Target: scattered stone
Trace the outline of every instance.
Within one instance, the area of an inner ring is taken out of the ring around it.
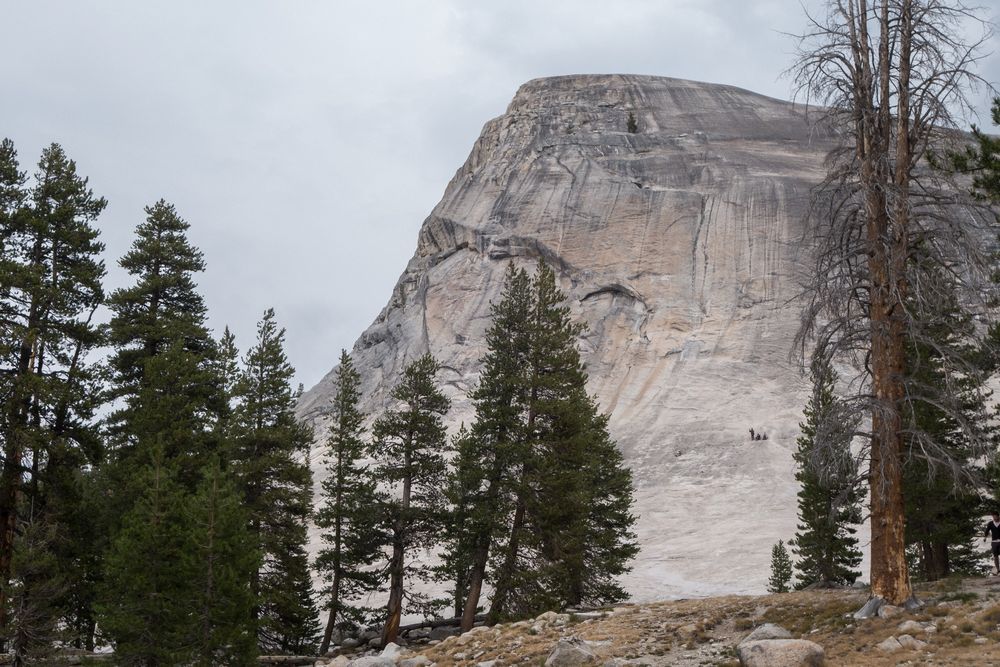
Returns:
[[[365,657],[358,658],[348,663],[348,667],[396,667],[396,661],[390,658],[381,656],[363,656]]]
[[[893,605],[882,605],[878,611],[878,616],[881,618],[892,618],[901,615],[905,610],[901,607]]]
[[[391,642],[383,648],[381,655],[383,657],[387,657],[393,660],[394,662],[398,660],[401,655],[404,651],[398,644]]]
[[[489,661],[485,661],[477,663],[476,667],[496,667],[500,662],[496,660],[491,660]]]
[[[824,652],[822,647],[812,641],[797,639],[769,639],[741,643],[738,648],[740,663],[743,667],[821,667],[824,663]]]
[[[902,649],[902,646],[895,636],[891,636],[878,644],[877,643],[876,648],[884,652],[894,652]]]
[[[927,643],[917,639],[908,634],[904,634],[897,637],[897,642],[904,648],[911,650],[921,650]]]
[[[972,641],[976,644],[981,645],[986,644],[990,641],[989,638],[985,637],[977,637]]]
[[[908,620],[899,624],[897,628],[899,632],[907,634],[921,633],[926,631],[925,627],[919,623],[913,620]]]
[[[937,626],[933,624],[929,624],[924,628],[924,632],[928,634],[932,634],[937,632],[938,630]]]
[[[431,664],[431,661],[425,656],[421,654],[408,658],[402,660],[398,663],[399,667],[426,667]]]
[[[606,612],[598,611],[591,611],[589,612],[573,612],[573,616],[578,620],[583,621],[604,618],[607,614]]]
[[[570,638],[560,639],[544,663],[545,667],[575,667],[593,664],[597,662],[597,656],[589,650],[584,642],[576,638]]]
[[[740,643],[744,642],[777,639],[788,639],[792,638],[791,632],[775,624],[765,623],[755,629],[746,637]]]

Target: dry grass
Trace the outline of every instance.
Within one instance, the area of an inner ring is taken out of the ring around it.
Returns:
[[[757,597],[732,596],[647,604],[623,608],[604,618],[589,621],[571,617],[564,625],[544,625],[532,629],[533,622],[476,630],[474,635],[453,638],[434,647],[414,648],[440,666],[472,665],[496,659],[498,665],[541,665],[561,637],[574,636],[589,642],[602,661],[612,657],[640,660],[642,664],[711,667],[738,666],[735,647],[752,629],[763,623],[774,623],[786,628],[796,637],[806,638],[825,647],[827,665],[879,667],[894,665],[1000,665],[1000,581],[977,579],[965,581],[951,580],[917,591],[929,604],[920,611],[889,619],[853,620],[851,613],[861,607],[868,595],[863,591],[847,590],[808,591]],[[897,626],[907,620],[936,625],[938,632],[914,634],[928,644],[920,651],[903,650],[887,655],[874,647],[884,639],[901,634]],[[987,644],[976,644],[976,638],[986,638]]]

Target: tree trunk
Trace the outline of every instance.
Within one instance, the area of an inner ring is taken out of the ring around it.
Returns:
[[[336,618],[339,605],[339,592],[341,577],[340,567],[336,567],[331,588],[331,599],[328,617],[319,651],[320,656],[324,655],[328,652],[332,637],[332,633],[336,623]]]
[[[382,645],[386,647],[388,643],[397,641],[401,618],[403,591],[403,581],[404,549],[402,539],[398,536],[394,538],[392,558],[390,564],[390,594],[387,606],[387,619],[382,636]]]
[[[905,519],[902,489],[902,462],[903,440],[900,407],[903,396],[903,332],[899,315],[890,317],[891,308],[883,303],[875,303],[873,298],[873,335],[872,348],[873,382],[877,405],[872,418],[871,466],[869,472],[869,481],[871,504],[871,593],[894,605],[902,605],[912,597],[905,555]],[[875,296],[884,290],[876,290]]]
[[[526,508],[524,500],[519,496],[510,534],[510,538],[502,567],[498,576],[491,607],[488,613],[487,624],[492,625],[497,623],[506,611],[507,599],[512,583],[518,553],[520,546],[520,535],[524,521]]]
[[[488,541],[478,544],[473,556],[473,563],[471,568],[468,594],[461,619],[461,632],[466,632],[473,627],[481,593],[488,557]]]

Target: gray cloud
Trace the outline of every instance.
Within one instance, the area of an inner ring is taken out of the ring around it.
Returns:
[[[0,134],[14,138],[25,166],[33,164],[43,144],[60,141],[96,190],[112,202],[101,221],[112,286],[128,282],[115,261],[127,249],[144,205],[163,197],[173,202],[192,225],[191,238],[205,253],[209,269],[199,280],[217,330],[229,323],[245,348],[263,309],[273,305],[288,331],[289,354],[302,382],[312,385],[379,312],[414,247],[419,226],[470,149],[484,122],[502,112],[520,83],[543,75],[614,72],[656,74],[732,84],[777,97],[789,97],[790,83],[778,77],[789,64],[794,43],[781,33],[798,31],[805,24],[800,6],[787,0],[509,0],[493,3],[458,0],[398,0],[380,3],[303,1],[64,2],[44,0],[0,5],[0,79],[3,83]],[[1000,82],[1000,58],[994,55],[982,63],[985,78]]]

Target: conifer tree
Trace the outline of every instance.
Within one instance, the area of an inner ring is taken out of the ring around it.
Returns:
[[[315,567],[327,585],[323,595],[326,600],[327,620],[319,651],[322,656],[328,651],[334,629],[356,629],[370,618],[371,610],[357,604],[356,600],[378,589],[378,576],[370,568],[380,557],[383,538],[371,516],[372,508],[385,499],[378,496],[374,479],[367,467],[360,462],[366,455],[363,424],[365,416],[358,410],[360,378],[346,350],[342,350],[336,381],[336,393],[331,411],[331,423],[326,452],[327,475],[322,484],[322,505],[316,514],[316,524],[323,531],[321,535],[324,545],[316,560]]]
[[[294,373],[284,352],[285,331],[277,326],[273,309],[267,309],[258,325],[256,342],[245,356],[237,393],[235,461],[244,502],[249,514],[251,536],[262,559],[261,566],[251,579],[251,589],[256,599],[255,609],[259,645],[263,651],[300,652],[311,651],[318,631],[315,606],[304,545],[307,539],[306,525],[312,510],[311,470],[305,461],[312,439],[312,430],[295,420],[294,412],[296,396],[289,385]]]
[[[531,280],[527,273],[512,263],[507,268],[501,300],[491,306],[491,323],[486,335],[486,347],[479,384],[470,396],[476,409],[476,418],[468,434],[455,439],[455,464],[449,476],[449,498],[454,508],[449,554],[446,561],[455,581],[455,596],[465,598],[462,610],[462,629],[467,631],[473,624],[486,578],[489,558],[497,540],[507,528],[514,509],[516,488],[521,476],[520,470],[527,456],[526,425],[529,387],[530,317],[533,310],[533,297]]]
[[[60,604],[64,601],[67,584],[52,548],[56,538],[57,526],[37,517],[23,523],[15,549],[12,578],[9,594],[12,611],[8,633],[12,665],[19,667],[27,665],[44,664],[54,651],[55,642],[63,638],[57,623],[61,616]]]
[[[189,613],[190,627],[189,632],[194,664],[205,667],[220,665],[250,665],[256,662],[256,630],[253,617],[254,598],[249,584],[259,565],[259,558],[247,528],[247,514],[231,478],[220,463],[205,467],[197,493],[187,499],[184,520],[186,532],[182,556],[185,561],[184,568],[191,576],[192,599]]]
[[[105,273],[97,230],[91,225],[107,205],[105,200],[94,195],[72,161],[56,143],[43,150],[32,187],[19,168],[13,143],[8,140],[0,142],[0,355],[0,439],[3,463],[0,472],[0,633],[6,626],[7,603],[3,597],[10,577],[22,494],[41,507],[42,477],[72,466],[70,459],[94,457],[87,426],[96,406],[91,389],[95,374],[85,363],[87,353],[101,340],[91,317],[103,300],[101,281]]]
[[[782,540],[780,540],[772,547],[771,568],[771,574],[769,581],[767,590],[772,593],[782,593],[789,592],[791,583],[793,576],[793,566],[787,550]]]
[[[799,588],[818,583],[825,585],[851,583],[861,574],[854,569],[860,564],[862,555],[857,545],[854,526],[861,523],[861,482],[850,446],[859,421],[837,397],[835,391],[837,376],[828,360],[818,355],[811,371],[813,391],[804,410],[805,420],[800,426],[801,431],[793,457],[797,465],[795,476],[800,485],[798,493],[798,531],[790,544],[792,551],[798,558],[795,564]]]
[[[181,664],[191,659],[193,644],[190,632],[194,579],[187,559],[183,557],[186,536],[183,523],[184,492],[176,480],[177,472],[170,467],[160,446],[149,446],[152,461],[139,471],[141,495],[125,517],[106,558],[106,578],[98,609],[100,627],[113,641],[117,658],[124,664],[153,667]]]
[[[114,397],[127,397],[136,394],[145,375],[144,361],[177,344],[184,350],[208,358],[213,346],[205,322],[207,309],[194,281],[194,274],[204,271],[205,265],[201,251],[191,245],[187,238],[190,225],[179,216],[174,206],[161,199],[145,209],[147,219],[136,227],[136,240],[118,264],[137,280],[132,286],[115,290],[109,297],[109,306],[113,313],[109,329],[109,340],[116,350],[110,361],[114,376]]]
[[[980,574],[981,562],[972,546],[984,510],[982,493],[977,485],[960,484],[946,471],[934,470],[925,458],[916,454],[927,445],[920,438],[931,439],[967,472],[981,473],[982,469],[969,447],[967,434],[969,430],[985,433],[991,427],[986,416],[985,399],[988,394],[980,384],[985,380],[985,373],[975,372],[962,375],[947,372],[941,363],[942,350],[949,349],[949,356],[966,359],[971,367],[986,366],[988,357],[972,342],[974,329],[971,317],[963,313],[953,298],[942,299],[938,320],[927,325],[935,344],[911,342],[907,347],[906,364],[908,379],[916,392],[925,387],[944,387],[959,400],[962,410],[962,422],[932,403],[917,403],[905,413],[912,427],[905,441],[908,452],[903,470],[907,544],[916,546],[917,576],[925,580],[937,580],[957,571],[967,574]]]
[[[525,616],[555,606],[613,602],[624,593],[610,581],[627,568],[627,561],[637,552],[630,529],[635,519],[628,510],[632,500],[631,480],[606,432],[606,420],[598,413],[596,404],[586,393],[586,375],[575,343],[583,327],[572,322],[552,270],[540,261],[532,287],[525,392],[526,407],[524,419],[525,439],[513,492],[513,513],[493,559],[495,570],[494,593],[489,614],[490,622],[513,616]],[[612,470],[598,472],[596,465],[610,465]]]
[[[387,492],[377,511],[382,530],[388,534],[392,552],[388,563],[389,595],[382,637],[383,644],[396,641],[405,600],[420,606],[423,599],[407,587],[407,580],[430,578],[430,568],[407,561],[414,550],[430,548],[440,540],[444,510],[444,497],[446,432],[442,419],[451,404],[434,383],[439,367],[431,355],[426,354],[407,366],[399,383],[391,394],[398,407],[387,411],[375,421],[370,451],[376,480]]]

